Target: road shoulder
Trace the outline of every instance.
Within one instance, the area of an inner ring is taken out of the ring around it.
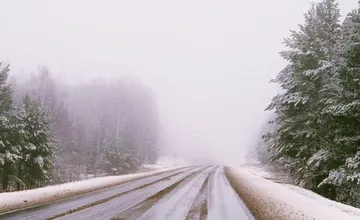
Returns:
[[[302,188],[283,183],[279,183],[253,174],[245,167],[227,167],[225,173],[230,183],[241,198],[246,204],[255,217],[256,219],[265,220],[271,219],[288,220],[295,220],[302,219],[306,220],[311,219],[321,220],[336,219],[342,219],[351,220],[360,219],[360,209],[359,209],[326,199],[312,192]]]
[[[251,184],[251,181],[248,176],[241,175],[237,169],[226,167],[225,170],[225,174],[229,182],[239,196],[244,202],[250,211],[254,216],[258,220],[267,220],[271,219],[284,220],[292,220],[297,218],[289,218],[289,216],[285,216],[281,213],[288,207],[282,206],[277,205],[277,202],[273,198],[266,196],[259,191],[259,189]]]

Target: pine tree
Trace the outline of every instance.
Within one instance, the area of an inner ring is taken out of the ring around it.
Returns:
[[[138,169],[140,165],[139,160],[134,153],[134,152],[129,149],[122,144],[120,140],[112,137],[107,137],[105,143],[103,151],[101,152],[101,156],[99,161],[98,168],[101,172],[108,174],[115,175],[123,174],[133,172]]]
[[[50,132],[50,126],[48,117],[40,104],[30,99],[29,95],[25,95],[21,109],[20,120],[23,124],[22,132],[24,136],[21,151],[21,161],[20,161],[23,170],[25,187],[29,189],[36,187],[43,186],[50,181],[51,177],[49,173],[53,165],[52,161],[53,159],[53,154],[56,142]]]
[[[331,146],[332,144],[325,134],[327,134],[326,119],[319,115],[323,107],[320,101],[323,98],[320,92],[331,78],[329,71],[333,63],[336,43],[340,33],[338,20],[340,16],[337,3],[333,0],[324,0],[321,2],[313,5],[305,16],[305,24],[299,26],[301,31],[292,31],[290,38],[285,39],[285,44],[290,50],[281,52],[281,56],[289,63],[272,82],[279,83],[283,89],[283,93],[274,97],[267,110],[275,110],[277,117],[274,121],[277,123],[277,130],[271,134],[266,136],[277,140],[270,148],[273,155],[273,160],[282,160],[289,169],[294,178],[296,183],[319,192],[318,185],[327,175],[328,170],[323,167],[323,163],[328,154],[327,146]]]
[[[342,26],[342,35],[337,47],[337,62],[333,69],[333,82],[325,90],[329,98],[322,113],[330,118],[329,123],[333,125],[333,138],[335,145],[331,150],[331,157],[329,158],[335,166],[331,171],[326,179],[324,179],[320,185],[330,184],[336,186],[336,199],[345,203],[360,206],[360,174],[358,170],[360,163],[360,152],[358,147],[360,143],[360,133],[359,129],[360,123],[360,83],[360,18],[359,9],[349,14],[346,18]]]
[[[159,125],[156,105],[152,91],[141,83],[134,80],[121,80],[115,83],[98,82],[87,85],[69,87],[52,77],[49,70],[43,68],[25,85],[21,85],[21,81],[17,82],[16,89],[17,103],[28,91],[32,104],[36,100],[49,117],[49,134],[53,134],[58,142],[52,161],[55,167],[47,174],[54,179],[46,183],[57,183],[73,181],[100,173],[112,173],[111,169],[105,168],[101,160],[106,157],[111,161],[111,154],[119,158],[118,162],[110,162],[118,169],[118,173],[134,171],[141,163],[155,162],[158,156],[157,147]],[[26,187],[34,187],[41,185],[39,179],[34,179],[31,173],[32,182],[28,180],[28,176],[24,176],[27,168],[23,155],[29,155],[32,148],[28,146],[28,135],[19,135],[21,149],[20,154],[21,161],[14,166],[14,173],[24,181]],[[28,115],[24,104],[13,111],[14,117],[14,122],[8,123],[17,128],[19,134],[28,134],[22,122]],[[18,189],[22,189],[24,184],[18,182]],[[110,144],[115,140],[122,144]],[[114,148],[108,146],[121,146]]]
[[[8,78],[9,66],[5,66],[0,63],[0,176],[2,188],[3,191],[7,191],[9,188],[9,181],[17,181],[16,174],[16,170],[15,163],[20,159],[19,150],[19,146],[14,139],[14,132],[13,134],[14,127],[12,124],[12,112],[13,108],[12,101],[12,91],[9,85],[6,84],[7,78]]]

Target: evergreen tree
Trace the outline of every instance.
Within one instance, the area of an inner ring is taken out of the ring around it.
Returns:
[[[8,78],[9,66],[5,66],[0,63],[0,176],[2,188],[3,191],[7,191],[9,188],[9,182],[14,180],[18,182],[18,178],[16,178],[16,162],[20,159],[19,150],[19,146],[14,140],[14,132],[13,134],[14,127],[12,124],[12,112],[13,108],[12,103],[12,91],[9,85],[6,84],[7,78]]]
[[[360,123],[360,57],[360,18],[359,9],[349,14],[346,18],[342,26],[342,35],[337,47],[337,61],[332,69],[333,75],[333,82],[326,89],[328,100],[322,114],[330,118],[329,123],[333,125],[333,129],[332,134],[335,145],[331,150],[331,156],[329,160],[333,161],[334,166],[329,175],[320,185],[330,184],[336,187],[336,199],[345,203],[360,206],[360,174],[358,170],[360,162],[359,158],[360,152],[358,147],[360,143],[360,133],[359,129]]]
[[[121,145],[121,141],[115,138],[108,137],[105,143],[104,149],[101,153],[101,156],[99,162],[98,168],[99,170],[108,174],[115,175],[123,174],[133,172],[138,169],[140,165],[139,161],[134,152],[129,149],[122,144]]]
[[[23,171],[25,187],[29,189],[36,187],[43,186],[50,181],[51,177],[49,174],[53,165],[53,154],[56,142],[50,132],[50,126],[48,117],[40,104],[30,99],[31,98],[27,95],[23,98],[23,103],[21,107],[21,112],[20,119],[23,124],[22,132],[24,136],[21,151],[21,162]]]
[[[337,3],[333,0],[323,0],[323,1],[313,5],[305,16],[305,25],[299,25],[300,31],[292,31],[290,38],[285,39],[285,44],[290,50],[281,52],[281,56],[289,63],[272,82],[279,83],[283,89],[283,93],[274,97],[267,110],[275,110],[277,118],[273,121],[277,123],[277,130],[264,138],[275,138],[276,142],[270,148],[272,152],[274,160],[282,160],[289,169],[296,183],[324,194],[328,193],[329,189],[319,189],[318,185],[327,175],[329,170],[324,167],[323,163],[328,154],[328,150],[326,148],[333,145],[332,141],[328,137],[327,119],[320,114],[323,108],[321,101],[323,98],[320,92],[323,88],[331,79],[330,69],[333,64],[336,43],[340,32],[340,26],[338,21],[340,16]],[[322,190],[327,192],[320,192]]]
[[[4,189],[27,189],[57,183],[73,181],[99,174],[117,174],[133,172],[143,163],[155,162],[158,156],[157,147],[159,125],[156,105],[152,91],[141,83],[134,80],[124,80],[114,83],[97,82],[93,84],[88,84],[69,87],[54,79],[46,68],[42,68],[27,84],[21,84],[21,80],[16,81],[16,103],[18,107],[13,107],[10,87],[6,86],[4,79],[2,84],[4,88],[8,88],[10,101],[7,109],[0,114],[3,120],[1,134],[4,145],[0,150],[0,177]],[[54,139],[58,140],[56,149],[54,147]],[[22,102],[18,101],[24,97]]]

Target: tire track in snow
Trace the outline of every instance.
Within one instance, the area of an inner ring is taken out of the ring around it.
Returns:
[[[162,179],[162,181],[157,181],[156,183],[148,184],[145,186],[140,187],[131,191],[115,197],[109,200],[88,208],[72,213],[63,216],[56,219],[78,219],[76,220],[85,219],[97,219],[101,220],[106,219],[111,219],[120,215],[120,214],[128,209],[152,196],[165,188],[174,184],[180,180],[184,179],[197,173],[204,169],[204,167],[196,167],[186,172],[175,175]]]
[[[208,204],[207,199],[209,191],[209,179],[211,178],[212,174],[209,174],[206,178],[202,186],[193,203],[191,208],[186,217],[186,220],[205,220],[207,219],[208,211]]]
[[[208,216],[208,220],[219,220],[219,219],[223,220],[242,219],[247,220],[245,219],[251,220],[255,219],[242,200],[238,196],[230,184],[225,176],[224,171],[224,167],[221,167],[216,170],[210,182],[210,186],[211,194],[209,194]]]
[[[9,203],[5,203],[3,202],[0,208],[0,218],[7,218],[13,215],[22,216],[21,219],[24,219],[24,212],[28,215],[34,214],[37,212],[45,213],[54,215],[68,210],[78,206],[80,202],[82,205],[93,201],[98,200],[104,197],[103,194],[115,194],[124,185],[135,182],[148,181],[149,179],[190,168],[190,166],[185,167],[169,168],[162,170],[140,173],[130,174],[122,176],[113,176],[96,178],[70,183],[66,183],[58,185],[54,185],[27,191],[20,191],[2,195],[0,195],[0,198],[5,200],[10,199]],[[10,198],[11,194],[13,194],[14,198]],[[28,219],[36,219],[36,215],[34,217]],[[105,182],[106,179],[110,182]],[[29,202],[24,202],[25,199]]]
[[[193,178],[194,178],[205,169],[202,169],[195,173],[193,173],[185,178],[181,179],[177,182],[162,190],[138,204],[135,205],[124,212],[119,216],[115,218],[112,218],[112,220],[118,220],[122,219],[133,220],[137,219],[146,212],[158,202],[162,199],[167,195],[174,192],[179,187],[180,187],[188,182]]]
[[[204,171],[200,173],[193,178],[186,182],[180,185],[173,191],[168,194],[141,216],[138,218],[139,220],[156,219],[185,219],[190,210],[195,199],[204,183],[206,179],[213,171],[215,167],[209,167]]]
[[[10,220],[15,219],[29,220],[36,219],[49,219],[53,217],[63,215],[71,210],[75,211],[81,207],[84,208],[90,204],[94,204],[99,201],[114,196],[115,194],[119,194],[128,192],[140,187],[144,186],[144,184],[150,184],[166,178],[186,172],[195,168],[193,167],[187,167],[155,175],[126,182],[119,185],[97,191],[74,197],[62,200],[52,203],[35,207],[30,208],[18,211],[7,213],[0,215],[0,219],[6,219]]]
[[[14,215],[11,219],[74,219],[79,220],[86,219],[103,220],[110,219],[117,220],[121,219],[126,220],[132,220],[137,219],[141,220],[154,219],[189,220],[220,220],[237,219],[250,220],[254,219],[252,215],[229,183],[224,174],[224,167],[220,166],[199,166],[186,168],[166,174],[158,175],[120,185],[115,188],[110,188],[101,192],[93,193],[54,204],[49,204],[48,207],[42,207],[29,215]],[[59,210],[64,210],[64,206],[66,210],[60,213]],[[70,211],[68,207],[73,205]],[[55,206],[55,210],[50,209]]]

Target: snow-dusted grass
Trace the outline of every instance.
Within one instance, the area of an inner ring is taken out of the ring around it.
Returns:
[[[306,219],[327,220],[331,219],[350,220],[360,219],[360,209],[349,206],[333,201],[329,200],[303,188],[287,184],[279,183],[264,178],[254,173],[254,169],[250,170],[246,167],[234,167],[228,169],[228,176],[231,176],[232,182],[238,192],[248,198],[243,198],[245,202],[253,203],[255,204],[248,204],[255,207],[248,207],[256,211],[260,219],[270,219],[269,217],[280,219],[285,219],[289,220],[294,219]],[[261,171],[259,174],[264,175]]]
[[[52,202],[58,200],[71,197],[72,196],[78,195],[110,187],[123,183],[145,177],[177,169],[180,167],[172,167],[170,168],[164,168],[157,170],[149,172],[125,175],[117,176],[113,176],[101,177],[74,182],[57,185],[49,186],[41,188],[30,190],[4,193],[0,193],[0,213],[29,207]]]

